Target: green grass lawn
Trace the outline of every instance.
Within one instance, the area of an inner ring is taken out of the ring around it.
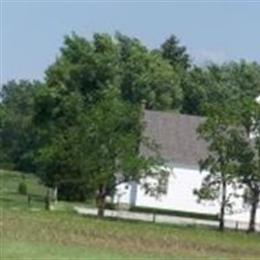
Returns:
[[[24,182],[26,183],[28,189],[28,193],[31,194],[32,199],[31,206],[38,208],[44,206],[43,201],[43,197],[46,191],[45,187],[39,184],[39,181],[32,175],[27,174],[22,175],[21,173],[15,172],[0,171],[0,202],[2,207],[12,209],[19,209],[28,207],[27,200],[27,196],[23,196],[18,193],[18,189],[19,183]]]
[[[101,220],[89,217],[82,217],[69,210],[73,204],[62,202],[57,211],[45,212],[42,199],[46,189],[39,183],[35,177],[27,177],[28,189],[33,196],[32,208],[28,209],[26,196],[17,194],[17,187],[22,178],[19,173],[6,172],[0,171],[1,190],[0,195],[1,217],[0,221],[1,231],[1,252],[0,259],[58,259],[174,259],[191,258],[246,259],[251,258],[260,260],[260,234],[249,235],[241,232],[229,231],[223,234],[212,229],[139,222],[131,222],[115,220]]]

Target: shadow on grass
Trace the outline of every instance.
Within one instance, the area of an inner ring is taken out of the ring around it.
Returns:
[[[7,203],[14,202],[14,200],[13,199],[0,197],[0,204],[2,202]]]
[[[32,200],[40,202],[43,202],[44,200],[44,196],[39,194],[31,193],[26,194],[28,195],[23,195],[18,192],[14,191],[8,191],[8,196],[16,196],[14,197],[19,196],[21,198],[28,199],[28,196],[30,196]],[[2,197],[0,197],[0,198],[4,198]]]
[[[132,219],[126,219],[118,217],[105,217],[101,218],[97,216],[91,215],[79,215],[84,218],[88,218],[93,219],[99,221],[118,222],[123,223],[137,225],[135,224],[143,225],[160,227],[164,228],[181,229],[183,230],[183,228],[197,230],[195,229],[200,230],[218,231],[220,230],[216,227],[212,226],[203,226],[196,224],[183,224],[165,223],[161,223],[149,221]],[[229,230],[229,232],[236,232],[237,234],[237,231]],[[246,233],[242,231],[241,231],[241,233]],[[221,235],[224,232],[220,232]]]

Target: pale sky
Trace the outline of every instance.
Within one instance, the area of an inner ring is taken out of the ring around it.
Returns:
[[[202,64],[209,60],[216,62],[245,59],[250,61],[254,60],[260,62],[260,1],[162,1],[91,1],[21,1],[3,0],[2,5],[1,25],[2,31],[2,82],[12,79],[43,79],[45,69],[55,60],[63,41],[63,36],[73,31],[90,39],[94,32],[104,32],[112,34],[116,31],[139,38],[145,44],[151,48],[159,47],[162,42],[171,34],[175,34],[186,47],[196,63]]]

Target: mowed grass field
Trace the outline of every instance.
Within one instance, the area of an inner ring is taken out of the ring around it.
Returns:
[[[0,221],[1,229],[1,252],[0,259],[73,259],[185,259],[189,258],[228,259],[260,259],[260,235],[232,231],[228,231],[223,234],[215,230],[200,227],[167,225],[139,222],[130,222],[117,220],[100,220],[95,218],[79,216],[71,210],[73,204],[62,202],[57,206],[57,210],[49,212],[44,210],[43,197],[46,188],[39,184],[38,180],[32,176],[26,177],[24,181],[28,184],[28,190],[32,195],[31,209],[27,205],[27,197],[16,193],[19,182],[23,180],[20,173],[0,171],[0,180],[1,184],[0,195],[1,217]]]

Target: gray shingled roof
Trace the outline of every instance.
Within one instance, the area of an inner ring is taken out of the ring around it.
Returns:
[[[202,139],[198,137],[196,130],[201,122],[204,120],[202,117],[186,115],[177,114],[172,112],[165,112],[151,111],[145,110],[144,117],[146,127],[145,130],[145,135],[151,139],[157,144],[159,145],[159,150],[161,155],[164,160],[169,161],[173,161],[177,164],[188,166],[198,166],[198,161],[206,157],[207,153],[207,147],[206,142]],[[141,154],[148,156],[152,155],[151,151],[144,147],[141,147]]]

